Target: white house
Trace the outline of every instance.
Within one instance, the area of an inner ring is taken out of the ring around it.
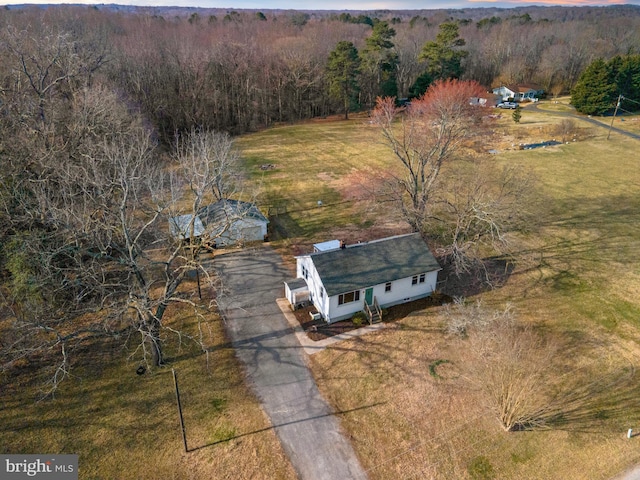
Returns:
[[[542,88],[533,84],[519,84],[515,85],[503,85],[493,89],[493,93],[499,96],[502,101],[507,101],[512,98],[515,101],[530,100],[535,101],[545,92]]]
[[[285,294],[294,307],[296,298],[303,298],[303,287],[298,279],[305,279],[309,300],[328,323],[350,318],[355,313],[366,309],[365,304],[369,306],[378,305],[382,308],[404,303],[429,296],[435,290],[440,266],[419,234],[409,234],[346,246],[343,244],[338,248],[316,252],[296,257],[297,263],[297,279],[290,282],[285,282]]]
[[[242,243],[266,240],[269,221],[259,210],[255,204],[231,199],[222,199],[201,209],[198,214],[204,225],[207,233],[215,245],[221,247]]]

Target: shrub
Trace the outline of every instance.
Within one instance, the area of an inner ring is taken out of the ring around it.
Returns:
[[[351,319],[354,326],[359,327],[366,323],[367,321],[367,317],[365,313],[361,311],[356,313],[355,313]]]

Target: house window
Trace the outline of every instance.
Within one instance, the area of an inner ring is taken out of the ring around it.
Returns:
[[[418,282],[418,277],[417,275],[412,277],[412,285],[416,285]]]
[[[385,285],[385,292],[389,292],[391,291],[391,287],[392,283],[391,282],[387,282]]]
[[[424,273],[419,276],[419,283],[423,283],[425,282],[426,274],[425,275]]]
[[[338,304],[341,305],[348,303],[353,303],[351,302],[359,301],[360,297],[360,292],[361,291],[358,290],[350,292],[344,294],[340,294],[338,298]]]
[[[308,279],[308,272],[305,266],[303,264],[301,267],[302,272],[302,276],[306,279]]]
[[[323,298],[324,298],[325,294],[324,288],[322,286],[320,289],[320,295],[321,293],[320,297]]]

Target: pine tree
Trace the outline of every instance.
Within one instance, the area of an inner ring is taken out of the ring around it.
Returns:
[[[419,58],[427,62],[427,72],[434,80],[443,79],[460,78],[462,71],[461,61],[468,56],[468,52],[459,48],[466,44],[465,40],[459,36],[459,27],[457,23],[453,22],[445,22],[439,26],[439,32],[435,41],[425,43]]]
[[[614,107],[617,95],[617,90],[610,66],[602,59],[597,59],[589,65],[580,77],[572,92],[571,101],[576,110],[582,113],[592,115],[601,115],[610,110]]]
[[[522,115],[522,108],[519,106],[521,105],[517,105],[512,114],[513,121],[517,124],[520,122]]]
[[[361,54],[362,62],[362,75],[361,80],[365,101],[369,105],[373,105],[377,96],[397,97],[396,71],[398,60],[397,54],[392,50],[394,45],[391,39],[396,35],[396,31],[385,21],[375,23],[371,34],[366,40],[366,45]]]
[[[348,119],[348,114],[352,106],[357,104],[357,95],[359,88],[357,80],[360,66],[360,60],[358,51],[352,42],[346,41],[340,41],[332,52],[330,52],[327,70],[329,85],[329,92],[331,96],[343,103],[345,119]]]

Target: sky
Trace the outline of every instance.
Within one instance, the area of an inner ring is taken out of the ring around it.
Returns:
[[[92,4],[113,3],[125,5],[156,6],[181,6],[214,8],[255,9],[263,10],[276,9],[321,10],[377,10],[381,9],[392,10],[436,9],[447,8],[499,7],[504,8],[529,5],[559,5],[576,6],[630,4],[640,5],[640,0],[341,0],[172,0],[0,0],[0,5],[9,5],[21,3],[42,4],[52,4],[75,3]]]

